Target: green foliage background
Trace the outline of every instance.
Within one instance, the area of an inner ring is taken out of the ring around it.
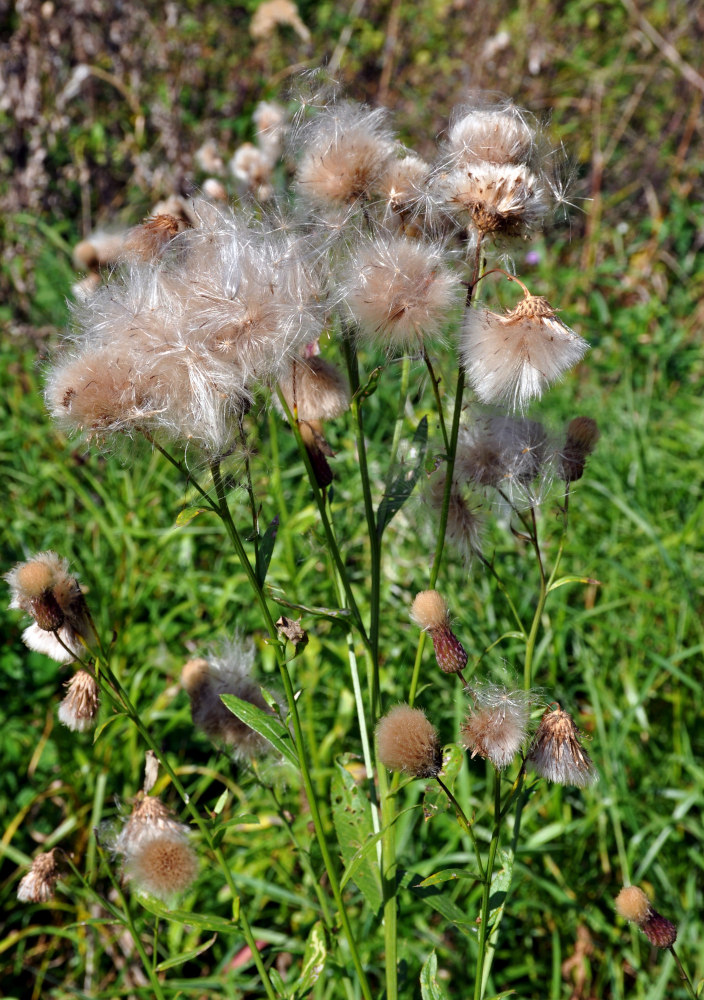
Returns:
[[[309,881],[298,866],[273,798],[260,790],[249,771],[228,767],[191,727],[187,698],[177,685],[182,660],[235,628],[261,636],[242,575],[206,514],[178,527],[175,519],[189,499],[164,464],[148,451],[105,457],[63,439],[43,413],[41,368],[67,319],[72,245],[96,225],[137,222],[156,199],[202,182],[193,154],[211,136],[229,151],[251,134],[251,114],[258,99],[281,96],[300,70],[330,61],[350,96],[393,108],[404,140],[427,156],[453,105],[472,89],[499,90],[552,121],[551,132],[574,156],[574,211],[535,245],[538,263],[516,265],[534,292],[548,295],[593,347],[585,363],[547,398],[538,415],[556,428],[579,411],[598,418],[603,439],[574,497],[568,568],[600,580],[599,588],[557,590],[538,657],[538,680],[549,694],[582,712],[602,779],[592,792],[554,791],[530,806],[516,884],[506,910],[492,982],[523,997],[577,1000],[682,997],[669,957],[653,953],[612,915],[626,858],[634,881],[653,889],[659,909],[679,924],[679,954],[696,977],[704,976],[702,812],[702,514],[704,269],[702,265],[702,16],[694,4],[671,2],[547,2],[301,3],[300,14],[313,36],[306,44],[288,27],[256,45],[247,32],[255,2],[16,4],[6,11],[0,61],[6,86],[0,109],[0,242],[1,396],[0,459],[3,475],[2,568],[49,547],[71,558],[105,635],[115,632],[116,669],[201,805],[212,810],[225,786],[230,792],[226,815],[255,814],[260,825],[234,824],[227,845],[257,937],[289,955],[295,971],[317,916]],[[57,725],[56,704],[66,673],[50,660],[24,650],[17,613],[3,613],[0,671],[3,938],[0,942],[0,974],[8,997],[145,995],[131,973],[132,957],[111,925],[86,926],[85,901],[61,889],[51,910],[16,904],[18,869],[37,851],[61,842],[96,880],[94,826],[112,821],[141,784],[142,747],[122,720],[111,724],[95,746]],[[292,440],[273,462],[273,415],[263,418],[255,466],[265,520],[282,517],[270,578],[291,601],[332,606],[322,537]],[[340,752],[359,750],[340,628],[318,624],[297,669],[304,719],[318,740],[317,781],[325,788]],[[474,912],[461,884],[438,893],[402,893],[400,927],[405,997],[418,996],[419,967],[435,946],[453,997],[468,992],[466,931],[452,922],[450,902]],[[389,704],[402,696],[416,645],[407,605],[426,580],[429,540],[418,527],[423,513],[412,502],[394,522],[387,577],[385,694]],[[505,606],[480,571],[451,566],[442,583],[471,656],[508,625]],[[209,950],[170,972],[184,996],[257,995],[253,969],[231,967],[243,941],[221,935]],[[464,862],[464,847],[454,824],[442,815],[426,825],[411,811],[399,821],[400,859],[421,875]],[[360,542],[352,430],[342,422],[334,434],[338,529],[360,579],[367,571]],[[439,686],[428,659],[422,701],[449,742],[464,708],[449,686]],[[396,408],[392,375],[369,402],[370,452],[381,480],[389,412]],[[512,541],[496,528],[489,542],[527,607],[536,583]],[[268,774],[301,841],[308,843],[307,815],[294,787]],[[209,936],[202,927],[175,924],[163,932],[168,954],[186,953]],[[224,912],[217,875],[204,871],[188,907]],[[464,770],[459,781],[470,802],[483,803],[484,775]],[[315,996],[339,997],[332,972],[317,985]],[[273,673],[274,663],[260,636],[261,674]],[[79,64],[93,68],[75,87]]]

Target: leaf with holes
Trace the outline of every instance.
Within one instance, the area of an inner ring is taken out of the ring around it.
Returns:
[[[331,785],[331,798],[334,825],[345,868],[355,864],[353,880],[375,913],[380,907],[383,900],[381,882],[375,854],[362,851],[360,860],[359,852],[373,835],[370,803],[346,766],[352,758],[347,753],[337,758]]]

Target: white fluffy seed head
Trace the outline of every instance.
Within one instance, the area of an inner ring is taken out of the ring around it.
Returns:
[[[499,771],[509,765],[526,741],[531,697],[530,693],[519,690],[511,691],[498,685],[488,684],[475,688],[472,692],[474,703],[461,729],[461,743],[470,751],[472,757],[479,755],[490,760]]]
[[[454,474],[450,490],[446,534],[446,540],[461,556],[468,565],[474,556],[481,553],[485,522],[482,498],[464,486]],[[444,469],[440,468],[431,474],[425,486],[424,497],[435,517],[440,518],[443,507],[447,478]]]
[[[540,176],[522,164],[497,164],[480,161],[472,164],[438,172],[434,179],[434,187],[448,210],[482,235],[500,238],[522,237],[541,223],[549,207],[548,192]]]
[[[135,849],[124,856],[124,878],[136,889],[166,901],[187,890],[196,878],[198,870],[197,856],[186,838],[167,830],[143,837]]]
[[[350,265],[346,282],[346,302],[364,337],[370,341],[393,351],[417,350],[426,342],[439,336],[462,295],[462,283],[447,265],[442,248],[437,244],[427,244],[401,236],[388,238],[380,237],[360,245]]]
[[[537,133],[535,125],[527,114],[507,100],[492,106],[461,106],[453,110],[448,134],[447,151],[459,165],[483,161],[499,164],[529,163],[535,150]]]
[[[56,848],[46,852],[36,855],[29,872],[21,880],[17,889],[17,899],[22,902],[37,903],[45,903],[53,898],[56,883],[60,875],[60,872],[56,858]]]
[[[443,626],[449,626],[449,611],[447,603],[441,594],[435,590],[428,590],[417,593],[411,608],[411,618],[421,629],[430,631]]]
[[[530,295],[513,310],[503,315],[480,308],[467,310],[460,341],[460,354],[471,385],[480,400],[485,403],[503,403],[515,410],[523,410],[532,399],[539,398],[546,389],[579,361],[588,349],[586,341],[560,321],[545,299]]]
[[[72,731],[84,732],[94,727],[97,718],[100,702],[100,694],[98,685],[94,677],[85,670],[78,670],[66,684],[67,694],[59,705],[58,714],[59,721]]]
[[[386,123],[386,112],[382,109],[370,110],[364,107],[342,102],[324,109],[318,116],[297,132],[295,142],[301,152],[296,178],[296,188],[309,204],[325,206],[346,205],[368,200],[378,184],[395,152],[393,137]]]

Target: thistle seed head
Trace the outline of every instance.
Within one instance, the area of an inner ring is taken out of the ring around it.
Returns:
[[[53,898],[56,883],[60,875],[60,872],[56,858],[56,847],[48,852],[41,853],[35,857],[30,870],[21,880],[17,889],[17,897],[20,902],[45,903]]]
[[[527,757],[530,764],[538,775],[558,784],[585,787],[597,781],[598,775],[591,759],[581,743],[578,730],[571,715],[558,706],[553,710],[549,708],[543,716]]]
[[[438,740],[437,732],[421,710],[412,708],[407,705],[396,705],[377,724],[376,735],[380,762],[391,771],[399,771],[420,778],[436,777],[442,768],[442,750]]]

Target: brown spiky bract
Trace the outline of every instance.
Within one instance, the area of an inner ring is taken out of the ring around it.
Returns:
[[[434,590],[420,592],[414,600],[411,611],[411,616],[416,623],[431,636],[438,665],[446,673],[457,673],[464,669],[468,659],[467,654],[458,638],[454,634],[450,628],[449,609],[442,595]]]
[[[590,758],[580,741],[580,734],[571,715],[558,705],[554,711],[550,709],[544,714],[532,744],[527,758],[532,767],[538,775],[558,784],[585,787],[596,782],[598,775]]]
[[[376,735],[380,762],[391,771],[399,771],[420,778],[436,777],[442,768],[442,752],[435,729],[425,716],[424,712],[406,705],[396,705],[377,724]]]
[[[59,868],[56,859],[56,848],[47,852],[41,853],[35,857],[30,870],[21,880],[18,886],[17,893],[18,900],[22,902],[44,903],[53,898],[55,886],[60,874]]]

